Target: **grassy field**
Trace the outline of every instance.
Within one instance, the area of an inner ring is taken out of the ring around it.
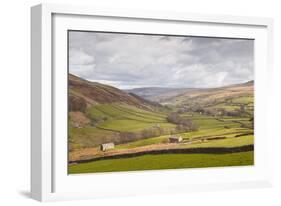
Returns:
[[[246,104],[253,103],[253,97],[251,96],[246,96],[244,97],[240,97],[232,99],[232,102],[235,103]]]
[[[119,104],[115,103],[116,104],[104,104],[95,106],[89,109],[88,113],[89,113],[91,117],[96,118],[105,118],[110,120],[113,119],[127,119],[145,122],[165,122],[165,114],[160,113],[158,112],[154,112],[148,111],[127,105],[123,104]]]
[[[214,104],[207,107],[207,108],[214,109],[224,109],[228,111],[234,111],[240,109],[240,106],[246,106],[246,110],[250,110],[249,111],[253,110],[253,96],[244,96],[242,97],[238,97],[229,99],[220,103]]]
[[[146,128],[150,128],[154,126],[155,124],[159,124],[162,128],[174,128],[175,126],[176,125],[167,122],[161,121],[163,122],[158,121],[152,122],[146,122],[137,120],[127,119],[115,119],[113,120],[105,121],[105,122],[100,124],[99,127],[99,128],[107,130],[110,130],[122,132],[138,132]]]
[[[254,139],[253,135],[247,135],[239,137],[233,137],[237,134],[235,132],[234,134],[220,135],[226,137],[226,139],[209,141],[201,143],[185,144],[183,144],[179,145],[179,148],[191,148],[210,147],[236,147],[240,146],[253,144],[254,140]],[[151,138],[132,142],[130,143],[118,145],[115,148],[116,150],[121,149],[130,149],[153,144],[166,143],[168,142],[167,137],[169,136],[161,136],[159,137]]]
[[[99,146],[101,143],[110,142],[118,142],[120,139],[119,132],[130,132],[135,133],[137,136],[142,130],[151,128],[157,125],[166,130],[172,129],[177,126],[174,124],[168,123],[166,118],[167,114],[159,112],[149,111],[124,104],[118,103],[112,104],[102,104],[94,106],[90,108],[86,111],[87,117],[93,122],[94,126],[89,124],[81,127],[76,127],[70,126],[69,131],[69,137],[72,142],[71,148],[74,149]]]
[[[242,153],[226,154],[172,154],[150,155],[145,155],[138,157],[107,160],[102,160],[94,162],[78,164],[69,166],[69,173],[72,174],[102,172],[131,171],[144,170],[172,169],[187,168],[217,167],[228,166],[233,166],[254,165],[254,157],[253,152],[240,152]]]

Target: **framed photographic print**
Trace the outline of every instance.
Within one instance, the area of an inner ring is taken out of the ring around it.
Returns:
[[[31,192],[33,198],[41,201],[90,198],[157,193],[199,191],[205,190],[267,186],[272,185],[272,135],[269,123],[270,93],[272,73],[272,20],[267,18],[200,15],[180,13],[153,13],[142,11],[127,11],[47,4],[32,7],[32,156],[32,173]]]

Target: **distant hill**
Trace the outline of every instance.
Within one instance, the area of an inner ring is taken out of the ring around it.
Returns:
[[[226,86],[222,87],[214,88],[161,88],[157,87],[139,88],[133,89],[128,91],[149,100],[163,104],[171,104],[175,105],[188,103],[193,102],[198,102],[202,103],[210,101],[214,101],[226,98],[232,98],[240,96],[253,96],[253,87],[254,81],[250,81],[245,83]]]
[[[144,88],[137,88],[129,90],[126,90],[127,92],[135,94],[144,98],[148,100],[157,102],[161,102],[161,101],[171,97],[176,96],[185,92],[193,90],[194,89],[182,88],[173,88],[155,87],[146,87]]]
[[[170,104],[174,105],[183,104],[196,104],[198,103],[203,104],[207,103],[223,101],[226,99],[231,99],[239,97],[248,96],[249,96],[253,97],[254,85],[254,81],[250,81],[245,83],[232,85],[221,87],[215,88],[211,88],[193,89],[180,94],[175,96],[160,100],[162,104]]]

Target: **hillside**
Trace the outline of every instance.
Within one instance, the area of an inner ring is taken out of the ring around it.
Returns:
[[[142,100],[142,98],[138,98],[128,93],[111,86],[95,82],[90,82],[86,80],[80,78],[69,73],[69,101],[70,110],[83,110],[87,107],[90,107],[94,105],[103,104],[109,104],[118,102],[134,106],[138,108],[146,109],[147,110],[151,110],[155,105],[149,103],[148,101]],[[81,107],[79,109],[79,102]]]
[[[147,100],[134,94],[131,94],[108,85],[87,81],[70,74],[69,77],[69,137],[70,149],[79,148],[84,148],[96,146],[102,143],[111,142],[120,143],[127,142],[143,138],[148,131],[156,125],[161,126],[164,133],[165,128],[169,128],[176,127],[166,121],[166,114],[162,111],[166,109],[162,105]]]

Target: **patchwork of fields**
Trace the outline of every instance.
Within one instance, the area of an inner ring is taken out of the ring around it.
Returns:
[[[171,129],[177,127],[174,124],[168,123],[166,119],[167,115],[164,113],[148,111],[140,109],[128,105],[117,103],[119,104],[108,104],[98,105],[91,108],[87,111],[87,115],[90,120],[98,122],[94,126],[89,124],[82,127],[70,127],[70,133],[72,142],[73,141],[77,143],[72,147],[75,148],[99,146],[102,143],[111,142],[109,141],[118,142],[122,142],[120,135],[123,131],[124,133],[129,132],[134,134],[136,139],[137,139],[142,130],[152,128],[156,125],[161,127],[164,130],[168,132],[170,128]]]
[[[254,165],[254,155],[253,151],[237,152],[226,154],[169,154],[164,152],[173,149],[212,148],[230,148],[241,147],[254,144],[253,112],[254,114],[253,94],[251,90],[247,94],[230,96],[223,99],[221,95],[214,101],[213,95],[210,101],[207,101],[206,93],[204,93],[204,104],[200,104],[200,98],[192,99],[190,104],[180,104],[168,106],[156,106],[151,104],[145,100],[136,99],[132,96],[127,97],[120,89],[117,102],[113,98],[107,102],[95,102],[95,97],[89,97],[85,98],[86,93],[82,92],[78,94],[77,89],[75,95],[87,100],[83,109],[71,110],[69,114],[69,174],[101,172],[166,169],[226,166]],[[105,143],[114,143],[115,147],[102,152],[100,145]],[[168,140],[171,136],[175,136],[183,138],[180,142],[172,143]],[[112,88],[103,85],[102,90],[107,89],[107,95],[115,95],[116,91],[113,92]],[[177,118],[181,121],[170,121],[168,117],[171,113],[177,113]],[[191,129],[178,129],[183,125],[189,123],[196,126]],[[130,154],[133,157],[127,157],[115,159],[114,156]],[[131,154],[145,152],[145,155],[134,157]],[[164,154],[153,154],[154,151],[160,151]],[[103,157],[109,158],[102,161],[97,159]],[[87,163],[81,163],[81,160],[87,160]],[[165,104],[169,101],[165,99]],[[184,97],[178,97],[180,100]],[[123,95],[121,99],[120,94]]]

